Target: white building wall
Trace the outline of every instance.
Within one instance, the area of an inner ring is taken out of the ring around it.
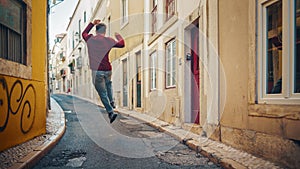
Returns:
[[[145,98],[148,98],[149,96],[149,92],[148,92],[150,89],[148,84],[150,84],[149,79],[149,57],[150,53],[149,48],[147,42],[149,41],[150,37],[150,29],[151,25],[150,20],[151,20],[150,1],[148,0],[144,0],[144,38],[142,60],[142,69],[143,75],[144,75],[142,80],[144,85],[143,85],[144,87],[142,88],[144,95],[143,99],[145,103]]]
[[[69,58],[69,62],[70,64],[74,58],[75,62],[75,73],[70,76],[72,83],[72,88],[71,93],[89,99],[98,99],[96,92],[92,83],[92,78],[91,71],[89,67],[88,50],[86,44],[81,35],[83,31],[89,23],[93,21],[94,18],[95,8],[98,5],[94,5],[101,2],[100,1],[94,0],[80,0],[77,5],[69,24],[67,30],[68,37],[67,48],[67,55]],[[81,57],[82,66],[78,69],[78,63],[77,61]],[[94,33],[94,28],[93,30],[89,33]],[[86,18],[84,18],[84,13],[86,14]],[[73,38],[74,40],[74,49],[73,46]]]

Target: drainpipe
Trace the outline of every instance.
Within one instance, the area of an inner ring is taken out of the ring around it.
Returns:
[[[47,31],[46,29],[47,35],[46,34],[47,38],[46,36],[47,44],[47,56],[46,63],[47,69],[46,67],[47,73],[46,72],[47,83],[47,90],[46,88],[47,92],[47,114],[48,116],[48,111],[51,110],[50,97],[50,89],[49,91],[50,87],[49,78],[50,77],[49,72],[49,22],[50,6],[50,1],[48,1],[47,6],[47,12],[46,19],[47,25],[46,27]]]
[[[220,92],[221,84],[220,86],[221,76],[220,78],[221,74],[221,67],[220,69],[221,64],[220,63],[221,59],[219,54],[220,52],[220,43],[219,34],[220,36],[219,32],[220,28],[219,25],[220,27],[219,12],[220,7],[219,5],[219,1],[217,1],[216,4],[218,10],[217,11],[217,22],[218,26],[217,30],[218,34],[218,39],[217,37],[218,43],[217,41],[218,45],[218,94],[219,92],[218,99],[218,124],[217,124],[219,127],[219,141],[222,142],[222,138],[221,125],[221,120],[220,122],[221,115],[221,111],[224,111],[219,109],[221,109],[220,103],[221,104],[220,100],[221,102],[220,96],[221,98]]]

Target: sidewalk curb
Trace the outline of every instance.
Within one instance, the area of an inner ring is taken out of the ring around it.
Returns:
[[[66,128],[65,117],[64,112],[58,104],[56,103],[61,113],[61,123],[60,121],[61,126],[56,132],[56,133],[49,138],[48,138],[46,142],[45,142],[41,145],[37,147],[30,153],[16,163],[12,166],[7,169],[27,169],[31,168],[42,158],[55,146],[62,137],[64,135]]]

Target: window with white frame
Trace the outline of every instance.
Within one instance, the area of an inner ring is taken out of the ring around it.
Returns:
[[[258,42],[258,101],[264,103],[299,103],[300,94],[300,0],[259,0],[258,15],[259,24],[258,28],[259,35]]]
[[[176,80],[175,82],[176,74],[176,42],[174,38],[173,40],[169,41],[166,45],[166,88],[175,87],[176,85]]]
[[[300,0],[296,0],[295,2],[294,15],[294,36],[294,45],[295,53],[293,59],[294,64],[293,73],[293,89],[294,93],[300,93]]]
[[[0,16],[1,14],[0,21],[0,58],[1,58],[22,64],[27,65],[26,48],[26,9],[27,9],[26,5],[23,1],[11,0],[6,0],[2,4],[0,0]]]
[[[128,23],[128,0],[121,0],[121,17],[122,15],[121,21],[121,25],[126,25],[124,24]]]
[[[156,51],[150,54],[150,90],[152,90],[156,89],[157,74],[156,69],[157,71],[157,62],[156,64],[157,57],[157,53]]]

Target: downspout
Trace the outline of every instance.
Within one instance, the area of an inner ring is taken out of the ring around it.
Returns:
[[[47,11],[46,20],[47,24],[46,29],[46,36],[47,46],[46,50],[47,48],[47,53],[46,66],[47,66],[46,70],[47,70],[46,74],[47,82],[47,90],[46,88],[47,94],[47,116],[50,109],[51,111],[50,96],[50,89],[49,91],[50,87],[49,78],[50,77],[49,74],[49,22],[50,6],[50,2],[48,1],[47,5],[47,9],[46,13]]]
[[[219,141],[221,142],[221,125],[220,120],[221,116],[220,107],[221,101],[220,97],[221,97],[220,93],[221,81],[221,74],[220,63],[221,59],[219,54],[220,50],[220,36],[219,32],[220,28],[219,15],[219,0],[215,0],[213,5],[210,6],[214,7],[212,6],[215,5],[217,10],[216,11],[216,18],[215,19],[217,23],[216,38],[216,45],[217,43],[216,52],[217,76],[217,87],[216,85],[217,94],[212,93],[213,95],[212,97],[216,96],[217,106],[217,123],[212,124],[216,126],[216,127],[214,132],[218,132]],[[205,43],[210,44],[210,40],[209,42],[210,36],[210,19],[209,14],[210,16],[210,7],[209,3],[212,3],[212,1],[207,1],[206,4],[206,16],[207,20],[206,25],[206,34],[208,38],[206,38],[207,42]],[[208,46],[207,51],[207,55],[210,56],[212,55]],[[216,130],[219,129],[218,131]]]
[[[220,41],[219,34],[220,36],[219,32],[220,28],[219,13],[219,8],[220,10],[219,4],[219,0],[217,0],[216,5],[218,10],[217,11],[217,25],[218,23],[217,32],[218,36],[217,36],[218,52],[217,54],[218,58],[218,67],[217,65],[218,71],[218,94],[219,92],[218,101],[218,119],[219,125],[218,123],[219,127],[219,141],[222,142],[221,124],[220,119],[221,117],[220,113],[221,115],[220,108],[221,108],[220,105],[221,104],[220,99],[220,78],[221,74],[220,63],[221,59],[219,54],[220,50]]]

